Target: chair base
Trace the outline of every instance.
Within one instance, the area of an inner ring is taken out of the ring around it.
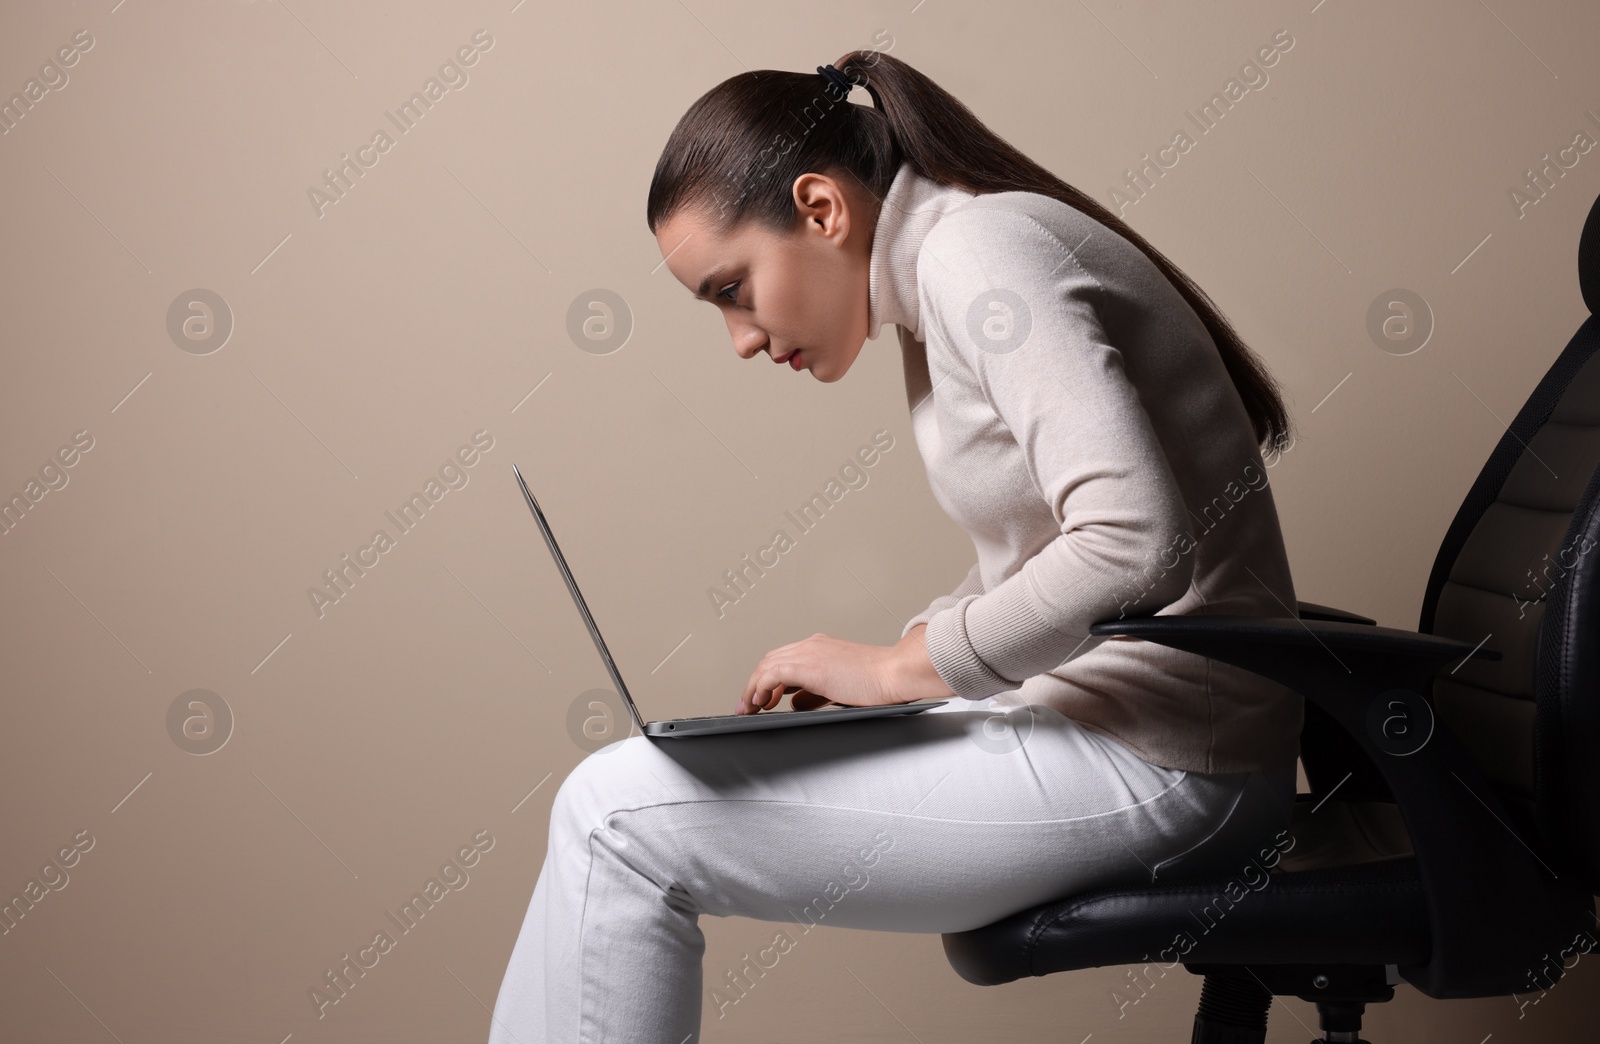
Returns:
[[[1369,1044],[1360,1036],[1361,1020],[1367,1003],[1383,1003],[1393,998],[1393,989],[1382,966],[1330,965],[1259,965],[1255,966],[1194,964],[1185,966],[1190,972],[1204,976],[1198,1011],[1194,1021],[1190,1044],[1265,1044],[1269,1008],[1274,995],[1293,995],[1316,1004],[1322,1036],[1311,1044]]]

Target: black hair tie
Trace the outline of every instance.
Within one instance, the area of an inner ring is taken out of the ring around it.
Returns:
[[[843,93],[842,97],[848,97],[851,90],[855,85],[852,80],[832,65],[832,63],[825,66],[817,66],[817,72],[825,78],[830,84],[837,85]]]

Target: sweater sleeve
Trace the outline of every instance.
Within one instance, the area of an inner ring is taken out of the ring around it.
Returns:
[[[1186,593],[1194,572],[1187,509],[1162,446],[1096,310],[1107,291],[1060,239],[1026,213],[989,206],[958,208],[943,216],[926,238],[918,261],[919,288],[926,321],[935,330],[928,350],[950,353],[949,365],[970,373],[984,399],[1018,445],[1034,483],[1061,531],[993,589],[961,598],[932,615],[924,636],[933,667],[957,695],[976,700],[1007,690],[1107,640],[1087,633],[1094,622],[1155,612]]]
[[[961,583],[949,594],[937,596],[929,606],[910,620],[902,630],[901,638],[919,624],[927,623],[934,614],[957,603],[960,599],[968,595],[982,593],[983,587],[978,563],[974,563]]]

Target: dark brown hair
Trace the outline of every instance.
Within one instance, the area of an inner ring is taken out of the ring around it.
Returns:
[[[1176,287],[1207,328],[1251,420],[1257,443],[1281,447],[1288,436],[1289,419],[1275,380],[1200,287],[1112,211],[1041,167],[984,125],[966,106],[912,66],[877,50],[855,50],[834,63],[835,68],[870,94],[875,107],[848,103],[847,92],[815,73],[762,70],[733,75],[697,99],[673,129],[656,166],[647,197],[647,222],[652,232],[682,207],[702,208],[720,234],[751,220],[778,233],[792,230],[796,215],[791,186],[802,173],[848,173],[881,201],[903,161],[924,177],[977,193],[1028,191],[1051,197],[1086,213],[1138,247]]]

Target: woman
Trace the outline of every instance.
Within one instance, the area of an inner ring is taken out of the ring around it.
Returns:
[[[585,1041],[682,1043],[697,1038],[704,1005],[726,1019],[815,924],[918,933],[961,932],[1075,891],[1172,879],[1188,869],[1246,864],[1254,842],[1287,824],[1302,708],[1298,695],[1229,665],[1148,642],[1088,635],[1091,623],[1127,615],[1210,613],[1286,616],[1296,601],[1260,447],[1283,448],[1288,420],[1272,381],[1203,292],[1119,219],[1012,148],[927,77],[889,55],[859,50],[816,75],[764,70],[731,77],[695,102],[668,139],[648,193],[647,218],[673,276],[722,312],[739,357],[768,356],[836,382],[884,322],[898,326],[913,429],[937,501],[971,534],[979,557],[963,581],[912,620],[894,646],[867,645],[819,634],[770,651],[752,672],[735,712],[772,712],[788,691],[794,710],[949,698],[943,706],[907,717],[658,742],[634,735],[589,756],[570,773],[553,801],[549,847],[494,1010],[490,1044]],[[780,922],[772,940],[728,969],[702,970],[701,913]],[[866,87],[873,107],[848,102],[851,84]]]

